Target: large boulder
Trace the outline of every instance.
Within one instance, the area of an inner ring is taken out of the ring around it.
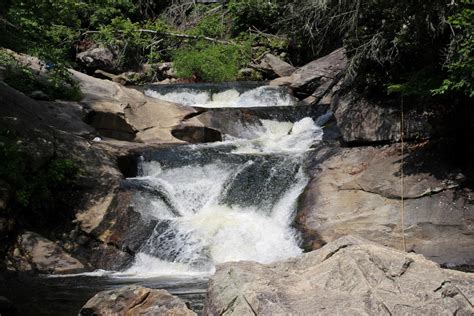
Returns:
[[[394,108],[392,104],[383,104],[385,101],[371,101],[365,97],[352,92],[343,95],[335,100],[332,105],[335,117],[343,138],[345,142],[350,143],[392,142],[401,140],[401,117],[400,104],[396,104]],[[433,123],[436,119],[435,111],[428,111],[422,108],[414,109],[405,109],[404,118],[404,139],[423,139],[431,137],[434,132]],[[439,134],[443,126],[439,122],[436,126]]]
[[[152,315],[175,316],[173,315],[193,316],[197,314],[190,310],[182,300],[164,290],[158,290],[141,287],[141,286],[132,285],[117,289],[100,292],[90,299],[81,309],[79,313],[80,316],[100,316],[113,315],[117,316]]]
[[[400,144],[380,147],[336,148],[325,147],[314,154],[314,159],[318,159],[310,169],[311,180],[300,199],[300,209],[297,219],[300,228],[304,233],[307,248],[315,249],[344,235],[355,234],[384,245],[400,249],[402,245],[401,208],[401,179],[400,168],[402,161]],[[417,144],[408,144],[404,155],[404,226],[407,249],[424,255],[435,262],[450,266],[474,265],[474,225],[474,213],[473,194],[468,188],[464,188],[465,177],[458,168],[447,163],[442,153],[449,153],[453,152],[443,144],[426,142]]]
[[[85,51],[77,54],[76,57],[77,62],[85,68],[92,70],[99,69],[115,72],[117,71],[117,65],[116,61],[117,59],[113,51],[106,47],[97,45],[91,47]]]
[[[89,234],[102,243],[96,251],[91,252],[88,261],[96,268],[111,270],[117,270],[124,269],[132,260],[135,254],[146,241],[153,231],[156,225],[156,221],[144,217],[138,212],[134,210],[133,205],[137,200],[133,191],[122,189],[113,196],[112,200],[107,203],[108,207],[103,209],[102,213],[89,212],[78,215],[79,222],[83,231]],[[109,260],[103,256],[97,256],[98,251],[104,251],[103,245],[113,245],[113,249],[109,249],[106,251],[115,253],[113,260]]]
[[[117,190],[123,176],[117,165],[117,156],[128,151],[126,144],[118,144],[119,150],[114,150],[102,142],[90,142],[96,134],[95,130],[82,121],[83,111],[81,104],[70,102],[38,102],[0,82],[0,95],[2,102],[0,109],[0,125],[3,130],[8,130],[11,135],[15,135],[18,150],[26,155],[30,161],[29,167],[34,171],[42,168],[53,159],[72,159],[81,172],[70,185],[75,189],[57,192],[54,197],[56,201],[54,208],[40,214],[30,213],[21,219],[21,224],[42,231],[49,230],[45,225],[49,223],[64,228],[62,234],[56,228],[54,234],[46,236],[51,241],[46,244],[42,241],[32,244],[46,253],[60,253],[59,248],[65,249],[89,268],[88,259],[91,255],[99,259],[104,252],[113,253],[118,258],[117,253],[124,254],[111,245],[99,244],[96,248],[90,247],[92,254],[83,257],[76,239],[66,240],[62,235],[69,234],[69,230],[75,230],[75,224],[68,222],[76,217],[84,220],[84,233],[102,221],[101,214],[105,214]],[[32,271],[36,270],[45,273],[58,273],[79,270],[75,268],[56,267],[56,261],[31,262],[24,254],[30,253],[29,247],[23,254],[22,247],[12,246],[9,252],[11,259],[6,263],[12,270]],[[0,237],[7,233],[14,237],[12,229],[15,223],[14,212],[6,210],[0,216],[0,225],[3,231]],[[57,243],[52,241],[59,241],[58,247],[53,247]],[[84,235],[76,234],[83,239]],[[25,257],[29,260],[18,260]],[[64,223],[59,225],[60,220]]]
[[[22,234],[18,237],[17,245],[13,253],[13,260],[17,260],[22,262],[22,264],[17,264],[18,267],[26,267],[26,271],[30,270],[34,270],[41,273],[49,273],[56,274],[75,273],[84,271],[84,265],[67,253],[55,243],[35,233],[27,231]]]
[[[340,79],[347,65],[347,58],[345,54],[345,50],[341,48],[327,55],[309,63],[297,69],[289,76],[278,78],[270,83],[272,85],[286,85],[295,91],[296,95],[305,98],[312,94],[323,95],[333,87]]]
[[[72,75],[79,83],[84,96],[80,103],[90,111],[86,121],[104,136],[129,141],[136,141],[150,143],[181,143],[181,141],[173,136],[171,132],[182,120],[187,115],[196,112],[193,108],[151,98],[146,96],[140,91],[124,87],[117,83],[96,78],[71,70]]]
[[[296,69],[295,67],[282,60],[282,59],[272,54],[266,54],[261,61],[259,65],[254,65],[254,69],[255,68],[265,73],[274,78],[277,77],[286,77],[291,75]]]
[[[35,103],[36,110],[32,113],[28,114],[32,98],[27,100],[27,106],[21,105],[24,101],[16,101],[16,96],[22,93],[11,94],[8,98],[8,104],[20,104],[19,109],[11,108],[15,115],[21,112],[30,119],[41,117],[42,122],[57,122],[62,124],[61,129],[65,129],[69,132],[71,128],[81,129],[82,136],[86,132],[97,132],[102,136],[120,140],[158,144],[167,143],[183,143],[183,141],[176,138],[172,135],[171,131],[178,126],[185,117],[195,112],[193,108],[159,100],[148,97],[138,90],[125,87],[118,83],[93,77],[74,70],[70,70],[72,77],[79,84],[83,97],[79,103],[71,102],[47,102]],[[19,62],[33,70],[34,74],[39,78],[44,77],[47,71],[41,61],[37,58],[21,54],[10,52]],[[24,100],[28,97],[23,95],[19,100]],[[49,114],[57,116],[52,118]],[[58,112],[62,112],[58,118]],[[82,122],[82,117],[86,123]]]
[[[299,258],[268,265],[251,262],[237,262],[220,265],[209,283],[205,311],[205,315],[404,315],[472,315],[474,311],[472,303],[474,299],[474,275],[441,269],[436,263],[426,260],[423,256],[399,251],[381,246],[356,237],[343,237],[314,252],[308,253]]]
[[[86,112],[81,105],[75,102],[67,102],[59,101],[53,102],[37,101],[14,89],[3,82],[0,82],[0,98],[2,101],[2,105],[0,108],[0,116],[4,121],[25,120],[31,121],[35,126],[40,125],[48,126],[61,131],[82,136],[88,136],[94,134],[94,129],[90,126],[83,122]]]

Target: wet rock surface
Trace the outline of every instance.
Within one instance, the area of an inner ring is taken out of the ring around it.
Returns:
[[[190,315],[198,315],[190,310],[182,300],[164,290],[156,290],[132,285],[113,290],[100,292],[88,301],[82,308],[78,314],[82,316],[98,315],[115,315],[119,316],[126,315]]]
[[[469,315],[474,312],[472,305],[474,297],[474,275],[441,269],[436,263],[426,260],[423,256],[399,251],[372,243],[358,237],[347,236],[339,239],[318,250],[306,254],[299,258],[269,265],[247,262],[227,263],[219,267],[209,283],[205,315],[273,315],[277,314],[322,315],[346,314],[383,315],[432,314]]]

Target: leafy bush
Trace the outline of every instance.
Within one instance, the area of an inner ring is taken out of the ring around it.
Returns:
[[[212,14],[206,16],[198,22],[196,26],[189,31],[189,34],[194,35],[198,35],[205,36],[213,38],[221,38],[225,37],[227,32],[227,28],[225,24],[225,18],[220,14]]]
[[[245,32],[250,29],[255,28],[261,31],[270,32],[274,32],[278,30],[278,26],[277,21],[281,19],[281,13],[282,7],[279,1],[275,0],[230,0],[228,4],[228,9],[233,19],[233,25],[232,25],[234,34],[238,34],[241,32]]]
[[[455,91],[463,93],[471,98],[474,97],[474,9],[472,5],[472,0],[463,0],[459,12],[450,17],[448,20],[454,31],[454,35],[450,44],[449,51],[445,68],[448,73],[448,78],[444,80],[440,88],[434,90],[434,94],[444,94],[450,91]]]
[[[156,45],[160,44],[164,46],[169,43],[162,38],[162,33],[169,32],[169,27],[166,23],[159,19],[152,21],[146,21],[145,23],[133,22],[128,18],[121,17],[117,17],[111,20],[110,24],[100,26],[98,32],[92,36],[93,40],[113,48],[118,54],[116,62],[118,68],[133,68],[141,64],[157,62],[161,59],[160,53],[156,49]]]
[[[179,77],[188,78],[195,76],[197,79],[212,82],[220,82],[236,80],[239,69],[243,65],[248,61],[249,52],[247,47],[243,47],[235,45],[215,44],[200,42],[195,46],[179,48],[176,53],[173,59],[175,68]]]
[[[73,179],[78,175],[79,170],[76,164],[71,160],[54,157],[39,169],[33,170],[28,162],[29,158],[26,153],[22,152],[16,142],[16,137],[9,130],[0,132],[0,161],[3,161],[0,165],[0,178],[9,183],[15,193],[15,201],[23,207],[27,207],[33,210],[45,203],[51,202],[55,197],[55,191],[63,189],[70,184]]]
[[[435,88],[440,83],[433,81],[430,88],[419,73],[431,74],[430,78],[439,77],[441,70],[439,66],[443,63],[444,56],[443,49],[450,41],[449,25],[445,21],[453,9],[448,0],[439,0],[428,2],[409,1],[408,3],[391,0],[366,0],[360,2],[359,15],[345,36],[344,43],[351,61],[352,68],[357,74],[357,82],[360,87],[368,87],[374,91],[383,91],[387,85],[415,85],[414,91],[424,86],[424,91],[419,91],[423,94],[429,94],[431,89]]]

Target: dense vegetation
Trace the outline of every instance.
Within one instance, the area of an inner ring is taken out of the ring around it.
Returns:
[[[297,65],[307,62],[340,46],[344,46],[351,61],[349,70],[357,85],[367,92],[378,91],[400,92],[411,95],[429,96],[449,93],[473,97],[473,0],[437,0],[428,2],[383,0],[231,0],[218,4],[206,5],[187,0],[149,1],[145,0],[96,1],[82,0],[41,0],[11,1],[3,0],[0,9],[0,45],[39,56],[61,69],[61,65],[74,66],[75,53],[93,44],[107,45],[117,54],[118,70],[129,70],[142,64],[174,60],[179,75],[186,77],[194,76],[201,80],[210,81],[236,80],[239,69],[270,51],[283,56],[290,62]]]

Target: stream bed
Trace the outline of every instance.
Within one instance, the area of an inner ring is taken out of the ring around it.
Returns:
[[[152,288],[164,289],[183,298],[198,313],[202,312],[208,280],[219,264],[231,261],[252,261],[270,263],[301,255],[299,232],[293,226],[298,198],[307,184],[306,161],[313,145],[322,139],[323,133],[316,118],[304,117],[293,121],[284,121],[280,119],[262,119],[256,124],[240,124],[238,135],[223,135],[223,141],[209,144],[186,145],[144,152],[139,159],[137,176],[123,180],[122,189],[134,191],[133,208],[154,227],[136,255],[133,263],[125,271],[98,271],[84,274],[55,277],[18,277],[6,279],[5,293],[19,309],[20,315],[76,315],[82,305],[97,292],[130,284],[138,284]],[[286,90],[270,87],[241,84],[237,86],[226,85],[216,90],[215,86],[204,85],[173,88],[168,86],[162,90],[155,90],[151,87],[145,92],[150,96],[180,103],[212,108],[261,107],[295,106],[294,99]]]

